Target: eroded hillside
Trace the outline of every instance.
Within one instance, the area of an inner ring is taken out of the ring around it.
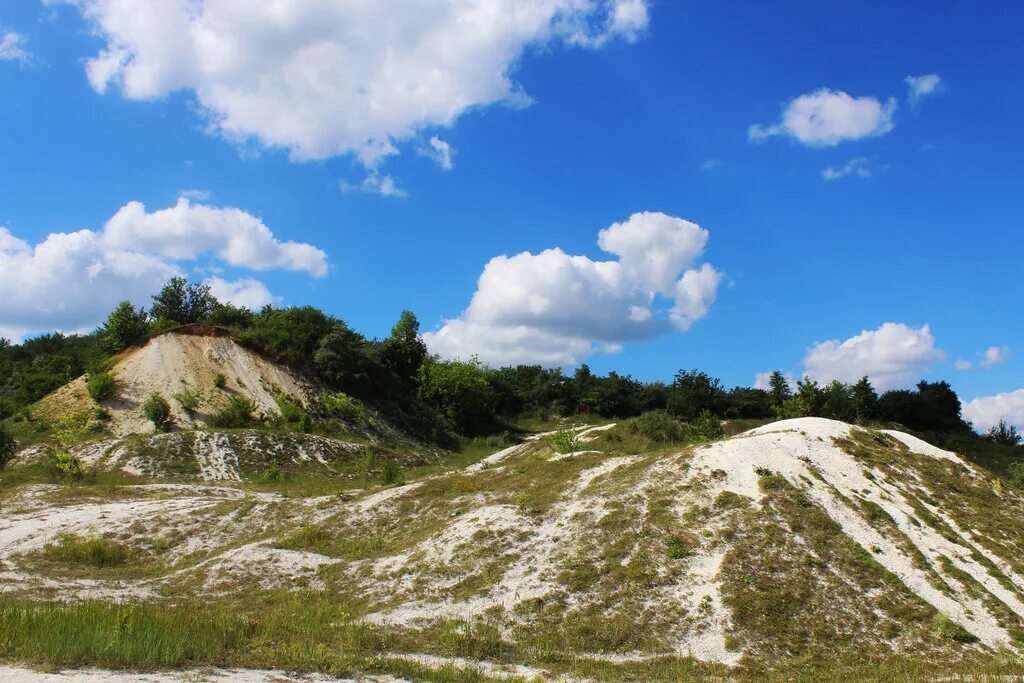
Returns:
[[[529,666],[530,675],[677,680],[685,675],[750,674],[842,665],[852,672],[881,667],[987,666],[1020,647],[1024,636],[1024,497],[957,457],[905,434],[865,430],[829,420],[808,418],[778,422],[708,446],[665,452],[619,454],[614,440],[589,427],[575,455],[556,454],[547,438],[535,438],[501,451],[470,467],[403,485],[306,498],[255,490],[243,482],[147,484],[73,494],[61,486],[25,486],[3,498],[0,532],[3,589],[8,599],[100,598],[177,605],[198,600],[219,605],[287,604],[302,614],[311,609],[328,622],[306,635],[322,647],[399,662],[414,657],[463,668],[483,661]],[[103,539],[122,560],[101,568],[74,561],[76,545]],[[283,662],[270,656],[259,665],[318,669],[305,660]],[[367,637],[352,641],[352,628]]]

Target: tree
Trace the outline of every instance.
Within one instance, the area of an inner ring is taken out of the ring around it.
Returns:
[[[494,424],[494,409],[495,397],[487,376],[487,372],[475,358],[468,362],[456,360],[443,361],[436,357],[428,356],[418,372],[419,397],[438,412],[450,428],[467,435],[485,434]]]
[[[1021,445],[1022,439],[1015,426],[1006,424],[1006,421],[1001,419],[997,425],[992,427],[987,434],[986,438],[994,443],[1007,446],[1014,447]]]
[[[710,376],[706,373],[698,370],[684,371],[680,370],[676,375],[670,389],[667,404],[668,412],[678,418],[688,422],[695,420],[705,409],[720,417],[724,411],[726,393],[719,380]]]
[[[854,411],[857,422],[864,423],[876,418],[878,411],[878,397],[868,377],[864,375],[860,380],[851,387],[851,391],[854,407]]]
[[[856,411],[850,387],[838,380],[834,380],[822,390],[821,416],[850,423],[854,420]]]
[[[255,317],[253,326],[241,334],[242,339],[290,367],[309,367],[322,341],[337,325],[345,325],[312,306],[296,307],[277,309],[267,306]]]
[[[771,372],[769,379],[769,387],[768,391],[771,401],[772,406],[778,408],[793,395],[789,382],[780,370],[775,370]]]
[[[196,323],[205,319],[218,307],[219,303],[211,293],[209,285],[198,283],[188,283],[184,277],[173,277],[154,298],[151,313],[154,318],[186,324]]]
[[[109,354],[116,354],[140,340],[149,333],[149,319],[145,309],[141,307],[137,309],[128,301],[123,301],[112,311],[105,322],[98,331],[104,348]]]
[[[382,387],[379,380],[388,374],[375,357],[365,338],[342,322],[337,322],[321,341],[313,357],[317,374],[329,384],[335,388],[359,397],[380,393]]]
[[[427,354],[426,345],[419,333],[420,325],[415,315],[408,310],[404,310],[399,319],[392,329],[389,337],[383,342],[381,352],[382,361],[387,368],[398,377],[410,381],[414,380],[419,368]]]
[[[0,423],[0,471],[13,459],[16,452],[17,444],[13,437],[9,433],[4,425]]]
[[[824,399],[824,395],[817,382],[806,376],[801,380],[797,382],[797,393],[790,398],[786,400],[778,411],[779,418],[795,418],[821,415]]]

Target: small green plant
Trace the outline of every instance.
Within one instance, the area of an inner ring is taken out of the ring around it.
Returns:
[[[221,373],[217,373],[214,378],[214,385],[217,389],[221,389],[225,388],[227,379],[225,375]]]
[[[326,393],[319,396],[315,399],[314,410],[318,413],[331,417],[336,417],[349,422],[363,421],[366,417],[366,410],[364,405],[358,400],[342,392]]]
[[[107,408],[101,407],[97,407],[93,414],[96,420],[103,422],[109,421],[112,417],[112,413]]]
[[[279,409],[279,415],[276,421],[286,426],[302,432],[307,433],[312,429],[312,420],[306,412],[301,401],[293,396],[281,393],[274,397]]]
[[[0,424],[0,471],[13,459],[17,449],[17,443],[7,430],[3,424]]]
[[[675,560],[684,559],[693,555],[693,549],[683,541],[677,539],[669,542],[667,554],[670,559]]]
[[[1019,487],[1024,488],[1024,461],[1016,462],[1009,465],[1007,471],[1010,482]]]
[[[933,620],[933,633],[940,638],[952,640],[963,643],[972,643],[977,641],[977,638],[952,619],[946,613],[938,613]]]
[[[760,477],[769,477],[773,475],[772,470],[762,467],[755,467],[755,473]]]
[[[385,459],[381,468],[381,482],[386,485],[400,485],[404,484],[404,476],[397,462],[392,459]]]
[[[224,409],[212,416],[209,422],[210,426],[218,428],[239,428],[247,426],[251,421],[258,405],[251,399],[238,395],[233,395]]]
[[[74,564],[100,568],[116,567],[125,564],[129,555],[128,549],[116,542],[100,537],[83,538],[71,535],[62,535],[56,544],[52,544],[46,547],[45,554],[51,559],[68,564]]]
[[[576,452],[579,442],[578,434],[574,429],[565,428],[557,431],[551,438],[551,442],[554,448],[558,453],[565,454],[571,454]]]
[[[87,385],[87,390],[89,395],[95,402],[99,403],[113,396],[116,391],[117,387],[116,381],[110,372],[104,371],[102,372],[92,373],[88,376]]]
[[[260,476],[261,480],[267,483],[279,483],[283,478],[283,473],[278,461],[273,461],[263,470]]]
[[[174,394],[173,397],[187,414],[192,415],[199,408],[202,403],[202,393],[197,389],[186,389]]]
[[[83,476],[80,463],[77,458],[64,449],[58,447],[54,447],[49,456],[49,466],[52,474],[58,478],[73,481],[81,480]]]
[[[142,411],[145,417],[152,422],[157,432],[166,432],[170,430],[173,424],[170,405],[159,393],[153,393],[142,406]]]

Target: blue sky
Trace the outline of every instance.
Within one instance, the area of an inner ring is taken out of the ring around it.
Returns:
[[[452,27],[471,2],[436,0],[430,11],[354,10],[295,0],[286,16],[217,23],[245,4],[235,0],[206,0],[189,16],[180,0],[155,0],[142,16],[108,0],[8,0],[0,9],[0,145],[0,255],[0,329],[13,338],[50,329],[83,329],[103,318],[96,312],[127,296],[143,304],[167,272],[217,279],[244,301],[318,305],[371,336],[385,335],[403,307],[416,312],[427,332],[450,331],[430,342],[441,353],[568,364],[585,359],[596,371],[619,370],[643,379],[668,379],[679,367],[708,369],[729,385],[753,383],[756,374],[774,368],[826,378],[868,372],[883,386],[900,386],[924,378],[948,378],[964,399],[982,398],[971,415],[978,423],[1004,416],[1024,424],[1024,323],[1019,319],[1024,96],[1016,86],[1024,61],[1017,34],[1024,6],[918,2],[784,3],[617,0],[497,0],[477,32]],[[675,290],[675,277],[656,283],[645,265],[664,250],[656,240],[637,252],[639,235],[678,240],[676,277],[708,265],[700,292]],[[802,95],[818,117],[814,130],[784,125],[783,111]],[[39,249],[50,237],[83,229],[91,246],[60,246],[59,257]],[[630,257],[599,248],[599,233],[619,222]],[[913,100],[906,77],[931,76],[933,91]],[[492,265],[487,283],[477,284],[491,258],[531,254]],[[573,286],[587,295],[578,309],[567,305]],[[649,319],[623,317],[639,301]],[[409,59],[382,62],[385,47]],[[449,170],[436,149],[452,149]],[[226,45],[248,55],[235,64]],[[255,87],[278,77],[286,86]]]

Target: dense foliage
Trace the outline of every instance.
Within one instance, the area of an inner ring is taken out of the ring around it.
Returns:
[[[266,308],[254,311],[216,301],[206,286],[174,277],[154,298],[149,312],[123,301],[94,334],[82,335],[47,334],[15,345],[0,339],[0,419],[8,418],[75,377],[89,372],[91,394],[100,402],[115,391],[108,358],[149,335],[179,324],[200,323],[228,328],[241,343],[304,374],[332,392],[311,411],[355,421],[365,419],[364,404],[378,411],[398,428],[423,439],[449,443],[453,434],[480,435],[507,430],[507,422],[524,415],[549,417],[587,413],[622,419],[646,415],[644,427],[673,429],[671,423],[710,424],[709,417],[731,419],[818,416],[862,423],[895,423],[916,431],[948,434],[970,432],[960,415],[960,401],[947,382],[920,382],[914,390],[898,389],[878,395],[866,377],[851,385],[836,381],[822,385],[807,377],[793,385],[780,371],[772,372],[766,389],[746,387],[725,388],[719,379],[700,369],[680,370],[669,383],[643,382],[614,372],[597,376],[584,364],[571,374],[531,364],[492,369],[474,360],[448,360],[428,355],[415,314],[404,310],[386,339],[369,340],[344,322],[313,307]],[[250,406],[234,402],[214,420],[223,426],[240,426],[254,419]],[[170,407],[163,398],[146,403],[160,429],[169,427]],[[1020,436],[1004,424],[987,436],[994,444],[1017,445]],[[310,416],[296,414],[284,421],[293,428],[309,429]],[[199,398],[181,395],[173,397],[188,411],[196,410]],[[223,388],[227,379],[219,376],[217,386]]]

